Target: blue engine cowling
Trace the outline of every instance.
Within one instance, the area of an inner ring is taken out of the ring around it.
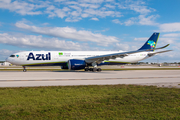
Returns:
[[[68,66],[69,70],[77,70],[84,69],[86,66],[86,62],[83,60],[74,59],[70,59],[68,62]]]

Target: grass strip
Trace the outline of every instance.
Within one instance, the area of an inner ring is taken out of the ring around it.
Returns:
[[[78,119],[76,120],[83,119],[138,119],[136,120],[145,119],[180,119],[180,89],[170,88],[159,88],[152,86],[144,86],[122,85],[109,85],[105,86],[65,86],[49,87],[9,88],[0,88],[0,119],[31,119],[35,120],[40,119]]]

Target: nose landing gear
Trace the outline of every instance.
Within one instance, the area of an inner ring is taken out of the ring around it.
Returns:
[[[25,66],[23,66],[24,70],[23,68],[23,72],[26,72],[27,71]]]

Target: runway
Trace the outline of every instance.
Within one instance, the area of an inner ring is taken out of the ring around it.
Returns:
[[[121,84],[150,85],[154,85],[160,87],[173,87],[180,88],[180,71],[178,70],[128,70],[122,70],[118,71],[109,71],[95,72],[74,71],[70,72],[66,71],[57,71],[49,72],[37,71],[31,72],[33,71],[23,72],[0,72],[0,87],[24,87],[45,86],[63,86],[84,85],[110,85]]]

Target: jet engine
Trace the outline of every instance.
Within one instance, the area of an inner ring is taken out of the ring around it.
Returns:
[[[77,70],[84,69],[86,66],[86,62],[83,60],[74,59],[70,59],[68,62],[68,66],[69,70]]]

